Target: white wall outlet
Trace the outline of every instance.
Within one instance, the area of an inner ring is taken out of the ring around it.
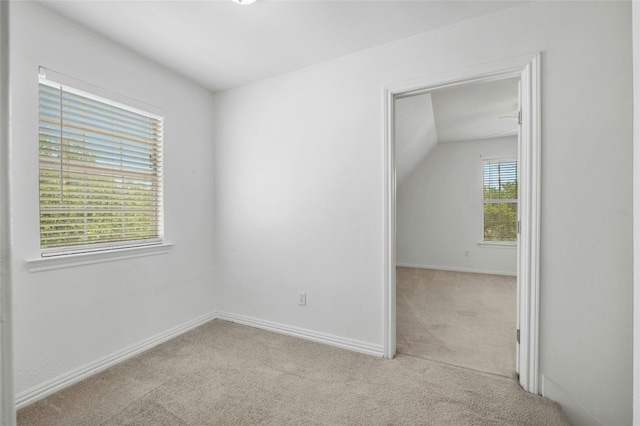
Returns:
[[[306,306],[306,292],[299,292],[298,303],[301,306]]]
[[[470,253],[469,249],[466,249],[465,252],[465,257],[469,257],[469,251]]]

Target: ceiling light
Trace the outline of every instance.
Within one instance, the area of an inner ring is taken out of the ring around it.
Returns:
[[[234,3],[242,5],[248,5],[253,3],[257,0],[232,0]]]

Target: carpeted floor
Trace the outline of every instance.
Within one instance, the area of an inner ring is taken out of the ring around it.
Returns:
[[[397,352],[510,377],[515,376],[516,300],[516,277],[409,268],[397,268]]]
[[[216,320],[20,410],[17,417],[19,425],[260,425],[568,425],[558,405],[547,399],[524,392],[514,379],[402,355],[392,361],[222,321]]]

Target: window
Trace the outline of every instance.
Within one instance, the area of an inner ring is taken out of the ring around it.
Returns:
[[[518,167],[516,160],[489,160],[484,162],[483,185],[484,241],[493,242],[516,242],[517,233]]]
[[[39,87],[39,171],[40,239],[42,256],[87,252],[162,242],[162,118],[49,80],[41,76]]]

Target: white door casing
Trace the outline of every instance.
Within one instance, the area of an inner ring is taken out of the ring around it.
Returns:
[[[384,357],[394,358],[396,350],[396,198],[394,130],[394,104],[397,96],[425,92],[439,88],[486,80],[521,77],[521,95],[522,123],[520,131],[518,155],[519,165],[519,209],[520,231],[518,242],[518,304],[517,323],[520,330],[520,343],[516,359],[522,387],[531,393],[540,394],[539,363],[539,283],[540,153],[540,53],[533,53],[463,69],[388,85],[383,88],[384,112],[385,193],[384,208],[384,283],[383,296]]]
[[[521,106],[522,122],[519,134],[519,217],[520,231],[518,239],[518,325],[520,332],[520,342],[518,354],[519,376],[520,383],[524,389],[540,395],[539,355],[539,269],[540,209],[540,96],[539,92],[540,64],[539,54],[525,66],[521,74]]]
[[[10,135],[9,131],[10,123],[9,100],[9,15],[10,2],[0,1],[0,425],[15,425],[16,419],[15,400],[13,386],[13,361],[11,307],[10,231],[9,184],[9,157],[10,153],[9,144]]]

